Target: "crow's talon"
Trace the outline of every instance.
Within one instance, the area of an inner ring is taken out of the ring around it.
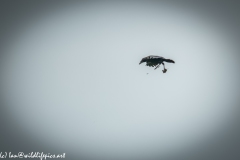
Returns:
[[[167,69],[164,69],[163,71],[162,69],[163,73],[165,73],[167,72]]]

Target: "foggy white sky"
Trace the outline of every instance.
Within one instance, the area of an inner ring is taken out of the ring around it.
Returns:
[[[72,6],[62,10],[55,11],[48,15],[35,20],[25,28],[13,43],[8,55],[5,55],[4,69],[2,69],[4,90],[11,106],[9,110],[27,133],[31,133],[36,138],[53,147],[59,147],[68,146],[68,152],[75,153],[81,152],[86,154],[95,153],[91,156],[109,156],[114,155],[130,157],[147,156],[158,154],[162,155],[177,151],[186,149],[207,139],[223,129],[231,119],[231,115],[234,111],[233,104],[234,93],[232,92],[237,81],[231,78],[235,74],[231,69],[235,67],[234,53],[235,51],[225,31],[212,20],[179,7],[161,3],[88,3],[83,6]],[[172,59],[177,63],[173,64],[166,63],[167,73],[162,73],[162,67],[157,70],[138,64],[141,58],[149,55],[157,55]]]

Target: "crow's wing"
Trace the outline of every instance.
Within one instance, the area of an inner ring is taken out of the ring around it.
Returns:
[[[165,58],[160,56],[150,55],[149,57],[148,55],[149,59],[165,59]]]
[[[143,58],[142,59],[139,64],[143,63],[144,62],[152,62],[148,65],[147,66],[151,65],[151,63],[153,63],[156,65],[154,62],[158,61],[159,60],[163,60],[164,58],[160,56],[151,55]]]

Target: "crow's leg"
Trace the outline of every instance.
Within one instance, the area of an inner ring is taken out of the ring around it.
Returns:
[[[165,64],[163,63],[162,62],[164,69],[165,71]]]
[[[161,64],[158,64],[156,68],[155,69],[156,71],[157,67],[158,69]]]
[[[164,68],[164,70],[162,70],[164,74],[165,73],[167,72],[167,68],[166,70],[164,63],[162,63]]]

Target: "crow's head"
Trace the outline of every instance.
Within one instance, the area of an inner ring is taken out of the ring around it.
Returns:
[[[139,64],[139,65],[144,62],[146,62],[146,59],[142,59]]]

